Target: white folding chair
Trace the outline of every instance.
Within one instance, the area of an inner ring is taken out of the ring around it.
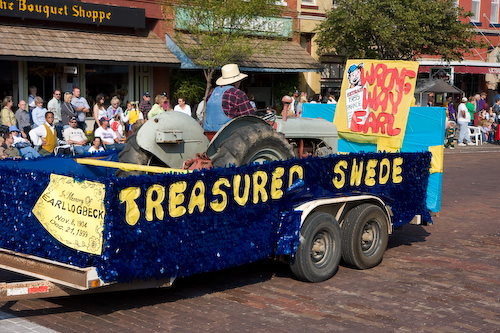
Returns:
[[[473,126],[468,126],[468,134],[471,139],[474,139],[475,143],[477,146],[480,141],[481,145],[483,144],[481,130],[479,127]]]

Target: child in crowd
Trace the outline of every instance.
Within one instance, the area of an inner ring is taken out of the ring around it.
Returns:
[[[124,127],[125,127],[122,121],[121,116],[120,114],[115,114],[115,116],[111,119],[110,124],[111,129],[116,133],[118,138],[119,138],[120,142],[124,142],[125,138]]]
[[[445,149],[446,148],[454,149],[454,145],[455,129],[455,123],[454,121],[450,121],[448,122],[448,126],[446,129],[445,134],[445,138],[446,142],[444,145]]]
[[[103,152],[104,150],[104,148],[102,146],[102,142],[100,137],[95,137],[92,142],[92,146],[89,148],[88,152],[92,154],[92,153]]]
[[[125,112],[126,116],[128,120],[127,136],[131,134],[132,130],[132,126],[139,120],[143,120],[144,118],[142,113],[139,109],[136,102],[127,101],[127,108]]]

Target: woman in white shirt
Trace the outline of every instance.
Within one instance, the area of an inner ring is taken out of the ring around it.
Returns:
[[[179,97],[178,100],[178,104],[174,107],[174,111],[182,112],[191,117],[192,116],[190,107],[187,103],[186,105],[186,101],[184,97]]]
[[[94,131],[99,127],[101,126],[100,119],[104,117],[107,117],[107,111],[104,105],[105,98],[103,94],[98,94],[96,97],[96,102],[93,108],[93,114],[95,121],[94,127]]]

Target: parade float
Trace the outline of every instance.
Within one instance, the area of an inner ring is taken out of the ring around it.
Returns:
[[[371,268],[381,262],[389,236],[395,228],[410,223],[431,223],[430,212],[440,211],[440,179],[433,175],[442,173],[443,110],[433,107],[432,121],[420,127],[420,117],[428,116],[417,108],[410,109],[418,65],[413,62],[361,60],[348,62],[338,107],[320,105],[303,110],[313,118],[319,117],[338,130],[338,142],[329,135],[321,147],[335,148],[332,154],[325,154],[325,148],[307,153],[307,138],[284,131],[281,135],[291,143],[290,152],[300,153],[298,157],[282,159],[273,134],[265,134],[270,144],[264,145],[263,153],[248,150],[253,159],[230,160],[227,166],[189,171],[159,165],[149,166],[126,163],[111,152],[86,158],[50,157],[21,161],[0,161],[1,192],[0,268],[34,277],[36,281],[0,283],[0,299],[7,300],[126,289],[168,286],[177,278],[223,269],[278,256],[287,258],[293,274],[301,280],[313,282],[326,280],[336,273],[341,256],[347,264],[359,269]],[[140,162],[155,155],[158,162],[167,160],[170,153],[176,161],[187,160],[190,143],[203,144],[203,140],[189,138],[189,121],[175,130],[162,128],[170,114],[165,113],[148,121],[125,150],[125,160],[135,158]],[[244,132],[245,120],[260,132],[264,121],[252,119],[236,121],[212,140],[206,151],[211,159],[221,161],[220,151],[231,152],[224,142],[237,142],[236,133]],[[266,119],[265,123],[278,130],[299,124]]]

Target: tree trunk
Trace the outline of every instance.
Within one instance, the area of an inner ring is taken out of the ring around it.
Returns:
[[[208,69],[203,69],[203,72],[206,79],[206,88],[204,98],[204,104],[202,114],[202,126],[204,126],[205,121],[206,117],[206,113],[207,99],[209,94],[211,90],[211,83],[213,76],[215,72],[215,68],[206,68]]]

